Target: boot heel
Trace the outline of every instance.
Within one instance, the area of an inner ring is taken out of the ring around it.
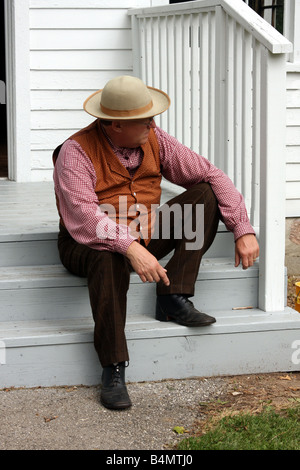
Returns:
[[[157,305],[156,308],[156,320],[165,322],[169,321],[168,316],[164,313],[159,305]]]

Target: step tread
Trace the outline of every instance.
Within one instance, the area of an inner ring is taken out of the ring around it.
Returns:
[[[300,329],[300,315],[295,311],[287,307],[283,312],[267,313],[257,309],[234,311],[230,310],[219,312],[207,312],[215,315],[217,322],[209,326],[188,328],[172,322],[160,322],[148,315],[133,315],[127,317],[126,332],[128,339],[151,338],[175,336],[183,337],[199,335],[213,335],[217,334],[277,330]],[[94,324],[92,318],[78,318],[70,320],[58,320],[3,322],[1,326],[0,338],[8,346],[14,347],[20,345],[54,344],[93,341],[93,328]]]
[[[79,286],[86,285],[86,279],[71,274],[59,263],[54,265],[28,266],[16,266],[0,267],[0,289],[7,289],[19,287],[30,288],[44,287]],[[241,266],[235,268],[234,261],[230,258],[207,258],[202,261],[198,276],[198,280],[221,278],[254,277],[258,276],[258,260],[255,265],[247,270],[243,270]],[[131,283],[141,283],[139,276],[134,273],[131,276]]]
[[[57,239],[57,235],[59,226],[59,219],[55,199],[55,194],[53,181],[18,183],[12,181],[2,180],[0,183],[0,209],[1,213],[0,224],[0,242],[11,241],[23,241],[51,239]],[[177,187],[176,192],[164,187],[165,183],[163,180],[162,185],[162,203],[185,189]],[[226,226],[220,221],[218,232],[227,232]]]

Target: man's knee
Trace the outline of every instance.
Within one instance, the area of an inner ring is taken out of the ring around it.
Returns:
[[[196,205],[203,204],[204,212],[209,213],[212,217],[213,213],[216,217],[220,217],[219,216],[218,202],[214,192],[211,187],[210,183],[198,183],[187,190],[188,194],[189,192],[186,202]]]
[[[128,271],[128,266],[125,257],[121,254],[116,252],[104,251],[100,251],[94,250],[94,251],[91,257],[89,269],[90,271],[92,270],[101,269],[105,273],[109,274],[110,273],[114,273],[120,271]]]

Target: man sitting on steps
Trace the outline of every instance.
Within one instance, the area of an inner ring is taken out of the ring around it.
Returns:
[[[194,287],[202,257],[214,240],[220,218],[235,237],[235,265],[242,263],[244,270],[252,265],[259,253],[257,240],[248,218],[243,198],[228,177],[205,158],[198,155],[156,126],[154,117],[168,109],[171,100],[164,92],[147,86],[137,77],[122,76],[113,79],[84,102],[85,111],[97,118],[92,124],[76,133],[56,149],[53,154],[55,191],[60,219],[58,246],[62,263],[72,274],[87,277],[90,300],[95,325],[94,342],[103,371],[102,376],[101,403],[108,408],[121,409],[132,406],[125,383],[125,365],[129,360],[125,331],[127,294],[131,272],[135,271],[143,282],[157,282],[156,319],[160,321],[172,321],[190,327],[206,326],[216,322],[214,318],[196,309],[190,299],[194,294]],[[162,176],[187,190],[159,208]],[[164,222],[164,208],[179,210],[182,217],[169,217],[167,231]],[[157,261],[174,251],[165,268]],[[188,220],[191,230],[187,230]]]

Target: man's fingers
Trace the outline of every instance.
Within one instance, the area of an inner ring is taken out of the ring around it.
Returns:
[[[162,267],[155,257],[149,253],[147,249],[143,247],[137,242],[133,242],[129,247],[126,254],[133,268],[143,282],[158,282],[161,280],[166,286],[170,285],[170,282],[166,273],[166,269]]]
[[[159,265],[159,266],[158,270],[153,273],[149,273],[147,277],[147,281],[150,282],[156,282],[158,283],[161,279],[163,283],[168,286],[170,283],[170,282],[166,273],[166,270]]]
[[[170,283],[169,279],[166,273],[167,272],[166,269],[162,268],[163,270],[161,276],[160,274],[160,278],[167,287],[168,285],[169,287]]]
[[[235,265],[236,267],[242,262],[243,269],[247,269],[248,267],[253,266],[256,259],[259,255],[259,246],[255,236],[251,234],[247,235],[247,234],[238,239],[236,242],[235,253]]]

